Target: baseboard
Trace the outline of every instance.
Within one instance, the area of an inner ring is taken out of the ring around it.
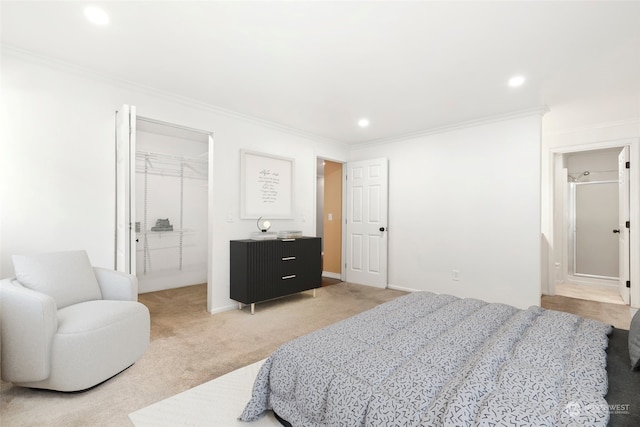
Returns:
[[[222,313],[223,312],[230,311],[235,309],[236,310],[238,309],[238,305],[236,302],[236,304],[224,306],[222,307],[218,307],[212,310],[209,310],[209,313],[213,315],[214,314]]]
[[[339,273],[329,272],[323,271],[322,274],[323,277],[331,278],[341,280],[341,274]]]
[[[391,285],[387,285],[388,290],[389,289],[396,290],[413,293],[414,292],[421,292],[421,290],[410,288],[403,287]]]

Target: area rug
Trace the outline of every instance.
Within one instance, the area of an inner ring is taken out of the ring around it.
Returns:
[[[237,426],[248,427],[262,427],[281,426],[271,411],[257,421],[252,423],[240,422],[238,418],[242,412],[246,403],[250,400],[253,383],[264,360],[255,363],[231,372],[218,378],[158,402],[129,414],[129,418],[136,427],[215,426],[233,427]]]

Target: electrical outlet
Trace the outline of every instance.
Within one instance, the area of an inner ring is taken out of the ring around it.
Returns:
[[[453,281],[459,281],[460,279],[460,271],[455,269],[451,271],[451,277]]]

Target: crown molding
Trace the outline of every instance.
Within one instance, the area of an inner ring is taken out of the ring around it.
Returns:
[[[551,130],[549,131],[543,131],[543,136],[547,137],[560,136],[579,133],[586,132],[616,127],[627,126],[631,126],[640,125],[640,116],[639,118],[627,119],[620,120],[600,123],[572,128]]]
[[[378,145],[397,142],[411,139],[439,134],[498,122],[524,117],[533,116],[539,116],[541,117],[549,111],[549,108],[545,105],[542,106],[519,110],[507,113],[493,115],[447,125],[430,128],[415,132],[409,133],[395,137],[385,138],[351,145],[350,148],[355,149],[364,148],[368,146]]]
[[[203,102],[192,98],[186,97],[135,82],[115,77],[97,70],[81,66],[44,55],[12,46],[2,43],[0,47],[0,52],[4,55],[18,59],[46,66],[122,88],[139,92],[143,94],[160,98],[189,107],[194,108],[276,130],[299,137],[325,143],[336,145],[344,148],[349,146],[345,142],[328,138],[288,126]]]

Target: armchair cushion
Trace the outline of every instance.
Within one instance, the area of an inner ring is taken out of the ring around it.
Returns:
[[[13,261],[18,281],[25,287],[48,295],[54,299],[58,309],[81,302],[102,299],[102,293],[86,251],[68,251],[26,256],[22,255],[13,255]]]

